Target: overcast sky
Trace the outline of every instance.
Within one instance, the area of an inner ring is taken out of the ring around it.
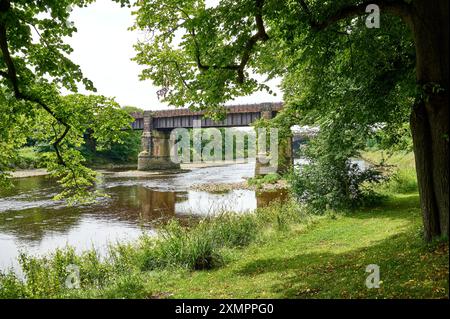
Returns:
[[[131,105],[146,109],[165,109],[167,105],[158,100],[156,93],[158,89],[149,81],[139,81],[138,76],[142,67],[130,60],[135,54],[133,46],[141,36],[139,32],[127,31],[133,23],[133,17],[129,8],[124,8],[110,0],[99,0],[86,8],[76,8],[71,15],[71,19],[79,31],[68,41],[72,46],[74,50],[71,56],[73,61],[80,65],[85,75],[94,82],[99,94],[116,98],[121,105]],[[233,103],[244,103],[277,102],[282,100],[282,95],[276,84],[280,82],[275,80],[268,83],[277,95],[276,97],[260,92],[253,95],[236,99]]]

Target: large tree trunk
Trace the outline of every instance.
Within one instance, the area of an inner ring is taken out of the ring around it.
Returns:
[[[425,235],[426,240],[430,240],[439,236],[448,236],[449,226],[449,118],[448,91],[449,69],[448,57],[449,53],[448,41],[449,37],[448,0],[416,0],[412,2],[411,21],[411,26],[414,37],[416,49],[416,60],[417,82],[423,89],[424,95],[419,98],[411,113],[411,124],[421,205],[423,215]]]

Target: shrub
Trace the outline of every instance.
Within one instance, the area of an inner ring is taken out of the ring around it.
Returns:
[[[23,284],[12,271],[5,274],[0,271],[0,299],[17,299],[22,298],[25,296]]]
[[[52,255],[40,258],[35,257],[20,253],[19,260],[24,277],[24,281],[20,281],[12,271],[8,274],[9,278],[5,281],[10,283],[14,281],[21,286],[17,289],[21,292],[23,298],[47,298],[51,295],[56,295],[64,289],[65,280],[69,273],[65,270],[68,264],[76,263],[76,257],[73,249],[68,248],[64,250],[58,250]]]
[[[19,261],[24,278],[21,281],[13,271],[0,275],[0,297],[11,298],[45,298],[63,296],[69,293],[69,289],[66,286],[66,281],[71,272],[68,266],[73,265],[79,267],[80,277],[80,286],[84,289],[91,287],[100,288],[104,287],[110,280],[113,274],[112,269],[112,265],[106,260],[102,261],[95,250],[89,250],[80,255],[76,255],[74,248],[68,247],[64,249],[58,249],[53,253],[47,256],[41,257],[35,257],[24,254],[20,254]]]
[[[289,180],[294,196],[301,202],[306,204],[316,213],[322,213],[327,210],[352,209],[362,205],[376,201],[379,197],[371,187],[365,187],[367,184],[380,183],[383,179],[381,172],[373,168],[363,170],[349,160],[337,161],[322,161],[318,160],[302,167],[298,171],[291,173]]]
[[[137,160],[141,144],[141,133],[138,131],[133,131],[123,136],[121,143],[113,143],[100,150],[97,146],[97,142],[88,134],[84,137],[85,143],[81,146],[80,150],[89,165],[101,165],[109,163],[125,164],[130,163],[135,163]]]
[[[24,147],[18,151],[18,155],[17,156],[13,161],[12,165],[16,168],[23,169],[28,169],[39,168],[43,167],[43,164],[39,157],[38,151],[33,147]]]

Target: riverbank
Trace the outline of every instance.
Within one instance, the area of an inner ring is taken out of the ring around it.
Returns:
[[[37,298],[448,298],[448,242],[439,242],[428,245],[423,242],[421,236],[421,219],[417,194],[395,196],[379,207],[361,210],[346,214],[334,213],[322,216],[312,216],[292,203],[287,204],[275,203],[250,215],[239,216],[231,215],[212,220],[206,220],[188,231],[175,223],[165,228],[165,240],[158,241],[144,237],[137,244],[116,246],[108,260],[100,260],[94,251],[80,256],[70,250],[57,251],[53,257],[45,259],[22,257],[29,281],[25,284],[10,274],[0,277],[0,297]],[[65,289],[64,282],[68,274],[65,269],[70,263],[80,267],[81,289]],[[368,289],[364,283],[368,274],[365,270],[370,263],[380,266],[381,281],[379,289]]]
[[[17,170],[10,173],[11,174],[11,178],[25,178],[39,176],[44,176],[49,175],[48,171],[45,169],[24,169],[22,170]]]
[[[177,173],[194,169],[225,166],[235,164],[237,161],[222,161],[220,162],[212,162],[190,163],[186,163],[179,165],[181,166],[179,170],[166,171],[137,171],[136,165],[132,164],[113,164],[91,167],[93,169],[100,173],[115,174],[119,177],[141,177],[159,175],[163,175]],[[37,176],[45,176],[51,174],[45,169],[18,169],[18,170],[10,172],[12,178],[25,178]]]

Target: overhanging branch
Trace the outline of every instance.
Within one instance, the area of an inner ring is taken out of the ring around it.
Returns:
[[[322,30],[343,19],[349,18],[366,14],[366,9],[368,5],[373,4],[378,5],[383,12],[400,17],[406,23],[410,26],[410,12],[411,8],[409,4],[400,0],[380,0],[376,1],[372,0],[367,0],[355,5],[347,5],[340,8],[336,11],[329,14],[324,20],[320,21],[315,20],[310,9],[305,0],[298,0],[299,4],[308,16],[311,27],[317,30]]]
[[[64,131],[62,135],[54,137],[56,139],[52,144],[57,155],[58,161],[61,165],[67,167],[67,166],[60,152],[59,147],[61,143],[68,133],[71,127],[66,121],[58,116],[45,102],[38,98],[22,92],[19,87],[19,82],[16,69],[8,47],[7,34],[7,29],[4,21],[0,19],[0,49],[2,53],[2,56],[8,72],[0,71],[0,76],[1,76],[9,81],[14,93],[16,99],[30,102],[38,104],[40,106],[48,113],[59,123],[64,126]],[[7,13],[10,9],[10,4],[9,0],[2,0],[0,3],[0,13]]]
[[[216,65],[206,65],[201,62],[201,55],[198,43],[197,43],[194,29],[190,31],[192,38],[193,36],[194,44],[196,47],[196,62],[198,67],[200,71],[206,71],[210,69],[214,69],[231,70],[237,72],[237,76],[238,83],[242,84],[245,79],[245,69],[250,59],[251,54],[255,46],[259,41],[264,42],[268,40],[269,38],[264,25],[262,12],[265,0],[255,0],[255,23],[257,28],[257,32],[250,37],[246,42],[244,46],[241,58],[239,64],[232,64],[220,66]]]

